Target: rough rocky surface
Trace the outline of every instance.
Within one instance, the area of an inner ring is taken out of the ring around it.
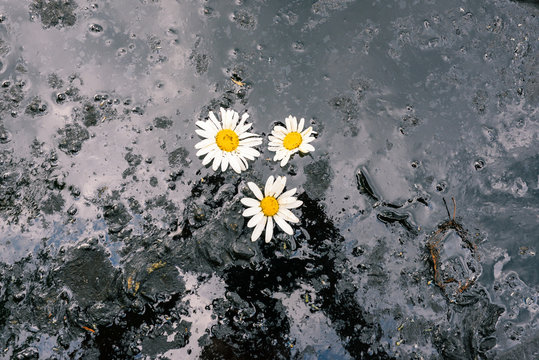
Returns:
[[[535,359],[539,356],[538,327],[537,219],[539,195],[537,141],[539,88],[536,76],[539,7],[532,1],[335,1],[136,1],[8,1],[0,4],[0,359],[480,359]],[[221,107],[249,113],[254,131],[265,136],[289,114],[302,118],[317,131],[314,153],[294,156],[284,168],[273,162],[265,143],[258,148],[263,154],[240,175],[204,167],[195,155],[195,123]],[[287,175],[287,188],[296,187],[304,206],[294,211],[300,219],[291,237],[277,230],[271,243],[251,242],[240,199],[250,195],[249,180],[261,185],[269,175]]]

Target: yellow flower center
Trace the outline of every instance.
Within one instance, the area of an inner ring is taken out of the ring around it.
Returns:
[[[278,211],[279,210],[279,206],[278,202],[275,197],[271,196],[266,196],[268,197],[263,198],[261,202],[260,201],[260,206],[265,216],[271,216],[275,215]]]
[[[216,143],[219,148],[224,151],[230,152],[234,150],[238,147],[239,143],[239,139],[237,134],[233,131],[229,129],[223,129],[218,132],[215,138],[216,139]]]
[[[301,145],[302,141],[302,137],[300,133],[298,132],[289,132],[285,137],[283,141],[283,145],[287,150],[291,150],[295,149]]]

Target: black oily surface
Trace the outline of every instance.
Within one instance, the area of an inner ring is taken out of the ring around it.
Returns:
[[[538,357],[536,244],[538,203],[537,106],[539,98],[537,71],[538,6],[530,1],[421,2],[375,1],[192,1],[9,1],[0,5],[0,358],[19,359],[254,359],[534,359]],[[262,154],[243,174],[210,170],[195,155],[195,123],[221,107],[249,113],[254,132],[265,136],[289,114],[303,118],[317,132],[314,152],[295,156],[281,169],[265,145],[258,147]],[[251,242],[240,199],[250,195],[249,180],[262,186],[269,175],[287,175],[287,189],[296,188],[303,205],[293,212],[300,218],[291,237],[276,229],[272,242]]]

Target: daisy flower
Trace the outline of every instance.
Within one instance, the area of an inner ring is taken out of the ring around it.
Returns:
[[[262,139],[256,134],[248,132],[252,124],[244,122],[250,117],[245,112],[238,123],[239,115],[236,111],[228,109],[220,108],[221,118],[220,122],[212,111],[209,112],[209,120],[205,121],[197,121],[196,124],[200,129],[195,130],[197,134],[205,139],[196,144],[194,148],[199,149],[195,156],[199,157],[205,155],[202,162],[205,166],[213,160],[212,168],[215,172],[221,166],[221,171],[226,171],[229,165],[236,173],[240,173],[248,168],[247,160],[255,160],[261,153],[252,147],[262,144]]]
[[[274,127],[270,136],[269,150],[276,152],[273,161],[281,161],[280,166],[285,166],[292,155],[299,151],[303,153],[307,153],[315,150],[315,148],[310,144],[315,138],[310,135],[315,134],[311,126],[304,130],[304,118],[300,119],[299,126],[296,118],[290,115],[285,120],[286,124],[286,128],[278,125]]]
[[[242,214],[245,217],[251,217],[247,225],[250,228],[255,227],[251,236],[251,241],[255,241],[260,237],[265,227],[265,242],[269,243],[273,235],[273,228],[274,222],[287,234],[292,235],[293,231],[291,226],[286,222],[298,223],[299,219],[289,210],[300,206],[304,203],[293,196],[296,191],[296,187],[283,193],[286,182],[286,177],[282,176],[278,176],[275,180],[271,175],[266,182],[264,190],[264,196],[256,184],[252,182],[248,182],[248,186],[256,197],[256,199],[247,197],[240,200],[247,207]]]

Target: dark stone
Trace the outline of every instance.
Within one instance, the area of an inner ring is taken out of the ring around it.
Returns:
[[[71,26],[75,25],[76,19],[75,11],[78,5],[72,0],[34,0],[30,5],[30,12],[39,16],[44,27],[46,28],[58,26],[58,27]]]
[[[59,143],[59,148],[64,152],[70,155],[74,155],[78,153],[81,149],[84,142],[89,139],[89,132],[79,124],[75,123],[76,124],[68,124],[63,128],[62,128],[57,131],[60,136]]]

